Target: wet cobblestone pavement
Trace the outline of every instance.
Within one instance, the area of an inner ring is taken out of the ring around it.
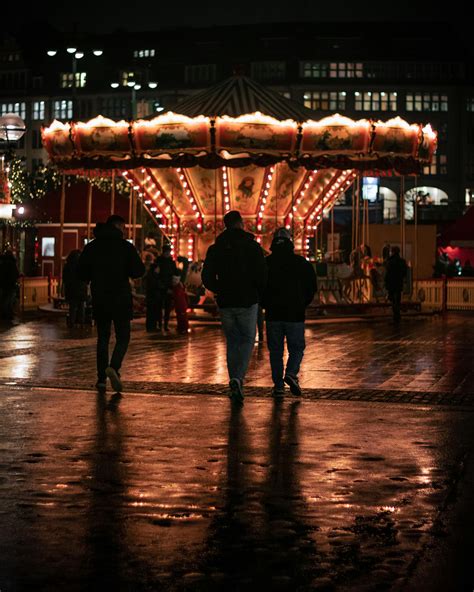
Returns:
[[[266,346],[256,346],[243,410],[233,410],[226,395],[223,339],[216,327],[195,327],[189,337],[146,335],[140,322],[136,323],[124,372],[127,395],[99,397],[90,389],[94,381],[94,338],[89,329],[71,334],[58,322],[36,321],[0,330],[0,591],[36,590],[201,591],[292,590],[472,590],[469,570],[460,558],[472,531],[471,511],[459,516],[462,499],[472,509],[474,473],[472,464],[474,403],[472,338],[474,318],[463,315],[407,321],[397,328],[387,324],[310,326],[302,380],[306,392],[300,402],[290,395],[280,404],[270,400]]]

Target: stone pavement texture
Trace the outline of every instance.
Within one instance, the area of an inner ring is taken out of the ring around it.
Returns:
[[[473,590],[471,545],[474,541],[473,390],[472,383],[474,318],[462,315],[403,322],[399,328],[388,324],[314,325],[308,329],[308,346],[302,377],[305,393],[300,401],[288,395],[281,404],[270,399],[266,346],[256,346],[243,409],[232,409],[226,396],[225,353],[221,334],[216,327],[194,327],[190,336],[148,336],[137,322],[123,373],[128,393],[123,396],[94,394],[94,337],[90,330],[68,332],[61,323],[38,320],[0,330],[0,588],[1,592],[74,590],[159,591],[328,590],[354,591],[403,590]]]

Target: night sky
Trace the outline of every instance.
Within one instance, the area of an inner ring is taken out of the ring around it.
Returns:
[[[9,29],[13,31],[24,26],[36,25],[46,30],[46,24],[65,32],[76,29],[80,32],[110,32],[117,29],[136,31],[145,30],[157,30],[162,27],[219,25],[303,21],[322,23],[326,21],[417,21],[428,26],[430,21],[447,21],[463,32],[462,18],[458,17],[458,12],[451,0],[449,13],[430,0],[423,2],[419,0],[404,0],[388,2],[384,0],[337,1],[321,2],[317,0],[252,0],[195,2],[147,0],[130,3],[131,9],[122,1],[85,0],[73,3],[56,0],[37,2],[17,15],[12,7],[2,9],[2,22],[11,22]]]

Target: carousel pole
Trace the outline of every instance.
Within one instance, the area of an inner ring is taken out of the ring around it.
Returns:
[[[59,274],[62,278],[62,270],[63,250],[64,228],[65,209],[66,191],[66,180],[64,172],[62,175],[61,199],[60,202],[60,229],[59,252],[59,267],[60,265]]]
[[[401,254],[404,259],[405,256],[405,179],[402,175],[400,185],[400,222]]]
[[[215,239],[216,241],[217,233],[217,184],[218,170],[216,167],[215,171],[215,175],[214,180],[215,181],[214,186],[214,231]]]
[[[414,280],[417,281],[418,279],[418,200],[415,192],[414,209],[414,228],[415,232],[414,241],[415,245],[414,264]],[[415,189],[417,186],[417,177],[415,174],[415,185]]]
[[[136,233],[137,213],[137,209],[138,193],[139,192],[135,191],[132,206],[133,211],[132,212],[132,240],[134,245],[135,245],[136,239]]]
[[[128,226],[128,239],[132,239],[132,203],[134,199],[134,191],[136,191],[132,188],[130,192],[129,201],[129,205]]]
[[[334,242],[335,244],[334,235],[334,204],[331,210],[331,262],[334,263]]]
[[[87,212],[87,242],[91,241],[90,240],[91,228],[92,204],[92,198],[93,186],[91,182],[89,180],[88,191]]]
[[[292,189],[291,209],[291,228],[292,238],[294,242],[295,222],[294,201],[294,177],[292,180],[292,186],[291,191]]]
[[[115,170],[112,171],[111,184],[111,201],[110,214],[113,215],[115,211]]]
[[[355,242],[356,246],[356,250],[359,249],[360,237],[360,173],[357,177],[356,198],[356,215],[355,226],[356,240]],[[359,276],[356,281],[357,289],[358,291],[359,301],[360,303],[362,299],[361,284],[361,279]]]

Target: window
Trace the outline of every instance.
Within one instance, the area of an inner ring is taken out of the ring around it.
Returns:
[[[355,111],[397,111],[397,92],[372,92],[355,92]]]
[[[34,101],[33,104],[33,120],[40,121],[44,120],[45,118],[45,101]]]
[[[251,65],[251,77],[260,80],[280,80],[285,78],[286,72],[286,63],[281,61],[264,61],[260,62],[253,62]]]
[[[407,93],[406,98],[406,110],[418,112],[425,111],[430,111],[434,112],[441,111],[448,112],[448,96],[443,94],[433,93]]]
[[[128,116],[130,112],[131,104],[129,99],[119,98],[108,98],[106,99],[102,99],[100,107],[100,111],[104,116],[109,117],[113,119],[119,119]]]
[[[20,116],[24,120],[26,116],[26,102],[16,102],[14,103],[4,103],[0,104],[0,115],[4,115],[9,113],[13,113]]]
[[[287,91],[280,91],[279,94],[285,98],[291,100],[291,93]]]
[[[474,97],[469,97],[466,102],[467,110],[467,111],[472,112],[474,112]]]
[[[304,78],[324,78],[328,77],[329,64],[325,63],[315,62],[308,61],[306,62],[300,62],[300,76]]]
[[[435,154],[433,158],[432,162],[428,165],[424,167],[423,172],[424,175],[447,175],[447,156],[444,154]]]
[[[321,110],[325,111],[329,110],[333,111],[338,110],[345,110],[346,106],[346,92],[330,91],[306,91],[303,96],[305,107],[315,110]]]
[[[86,76],[87,76],[86,72],[76,72],[75,77],[75,85],[74,82],[74,73],[61,73],[60,78],[60,84],[61,88],[71,88],[74,86],[77,88],[83,88],[86,84]]]
[[[39,130],[34,130],[36,129],[32,130],[32,148],[35,149],[41,149],[42,147],[41,131]]]
[[[53,104],[53,117],[57,119],[72,119],[73,115],[73,100],[56,100]]]
[[[122,86],[127,86],[129,82],[137,82],[135,79],[135,73],[133,72],[126,71],[122,71],[120,75],[120,81]]]
[[[329,76],[332,78],[363,78],[363,63],[329,63]]]
[[[216,77],[216,64],[203,64],[201,65],[189,65],[185,66],[185,82],[189,83],[202,82],[211,82],[215,81]]]
[[[45,257],[54,257],[55,253],[55,238],[53,237],[43,237],[42,240],[42,256]]]
[[[155,49],[143,49],[139,50],[135,50],[134,53],[134,57],[137,58],[142,58],[155,57]]]

